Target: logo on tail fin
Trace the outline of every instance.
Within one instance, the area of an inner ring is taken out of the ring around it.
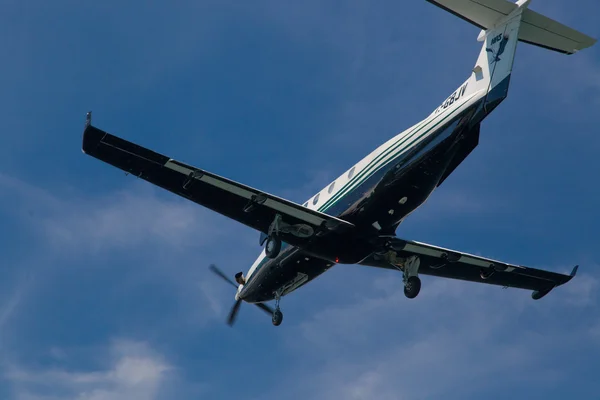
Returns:
[[[491,41],[491,46],[493,46],[499,41],[501,42],[497,51],[495,51],[490,47],[486,48],[487,53],[491,53],[493,58],[490,64],[493,64],[499,61],[500,61],[500,55],[502,55],[504,51],[509,38],[509,36],[508,35],[498,34],[498,35],[494,37]]]

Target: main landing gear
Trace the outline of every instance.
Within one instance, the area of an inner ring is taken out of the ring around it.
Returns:
[[[387,245],[384,247],[388,250],[384,253],[380,253],[386,261],[386,262],[403,273],[404,292],[405,296],[410,299],[417,297],[421,288],[421,281],[418,276],[418,272],[420,264],[420,257],[413,255],[405,259],[398,257],[397,253]]]
[[[265,253],[268,258],[276,258],[279,253],[280,252],[282,243],[281,240],[277,234],[272,234],[267,238],[265,246]]]
[[[272,322],[274,326],[279,326],[282,322],[283,318],[283,314],[280,309],[279,302],[280,304],[281,295],[281,291],[278,290],[275,294],[275,304],[276,306],[272,316]]]
[[[277,257],[281,250],[282,242],[279,236],[279,233],[283,223],[281,215],[278,213],[269,228],[268,235],[265,246],[265,253],[267,257],[272,259]]]
[[[282,245],[281,234],[290,234],[296,237],[303,238],[308,238],[315,234],[314,228],[309,225],[302,223],[292,225],[284,221],[280,214],[276,214],[274,219],[270,226],[266,235],[264,234],[261,235],[261,246],[266,241],[265,250],[266,256],[272,259],[277,257],[281,251]]]
[[[421,286],[421,282],[420,278],[416,276],[412,276],[407,279],[405,283],[404,292],[405,296],[410,299],[414,298],[419,294]]]
[[[420,260],[418,256],[411,256],[405,261],[403,271],[404,293],[407,298],[411,299],[415,298],[419,294],[421,287],[421,281],[418,275],[418,271],[420,263]]]

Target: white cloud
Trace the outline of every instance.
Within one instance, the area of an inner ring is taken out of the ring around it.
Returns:
[[[149,279],[162,285],[171,285],[174,295],[187,313],[186,317],[196,328],[216,319],[222,321],[225,312],[219,304],[223,301],[231,301],[235,292],[208,273],[208,265],[224,255],[221,243],[226,243],[234,234],[237,241],[237,251],[226,256],[228,265],[250,266],[248,258],[245,264],[239,260],[248,255],[246,245],[252,230],[233,231],[240,228],[239,224],[190,201],[153,187],[148,182],[135,182],[123,189],[94,196],[83,196],[76,191],[58,187],[51,193],[34,185],[0,173],[0,202],[11,210],[10,218],[17,218],[20,226],[30,229],[37,236],[29,248],[32,258],[27,260],[27,269],[35,276],[51,277],[59,268],[69,268],[73,259],[85,261],[88,272],[93,265],[122,264],[123,253],[115,254],[115,250],[126,251],[129,257],[143,260],[143,264],[132,264],[130,268],[140,268],[135,279],[142,281]],[[16,300],[8,303],[0,310],[0,325],[11,316]],[[81,279],[79,267],[71,279]],[[252,246],[258,248],[256,236],[252,235]],[[239,269],[222,268],[233,275]],[[123,270],[114,269],[106,273],[117,274]],[[100,256],[103,261],[95,264],[93,259]],[[45,279],[38,280],[41,285],[45,285]]]
[[[600,345],[600,318],[589,328],[588,333],[592,340],[596,342],[596,343]]]
[[[187,246],[200,246],[223,233],[216,214],[196,204],[168,193],[160,192],[145,182],[135,182],[126,189],[92,197],[76,197],[71,194],[56,195],[23,181],[0,174],[0,193],[4,192],[9,193],[18,199],[13,206],[20,211],[21,217],[43,236],[56,251],[70,253],[75,251],[96,252],[112,248],[129,248],[146,244],[159,244],[180,249]]]
[[[578,274],[567,284],[562,289],[565,294],[564,299],[570,304],[578,306],[587,306],[596,303],[597,299],[597,292],[598,280],[593,276],[583,273],[585,274]],[[596,268],[599,266],[592,266],[592,268]]]
[[[8,366],[3,377],[12,385],[14,399],[41,399],[114,400],[123,400],[130,399],[151,400],[159,398],[162,389],[173,377],[175,370],[163,357],[143,342],[127,341],[120,340],[112,343],[109,348],[109,364],[107,368],[89,371],[61,368],[47,369],[43,370],[22,368],[13,364]]]
[[[512,376],[528,367],[542,345],[558,337],[551,331],[548,340],[509,329],[513,320],[524,314],[521,298],[532,304],[528,294],[512,290],[506,295],[498,289],[442,280],[428,281],[417,301],[407,301],[398,289],[400,280],[395,281],[379,282],[387,290],[374,295],[367,290],[364,299],[353,304],[327,309],[299,327],[304,336],[290,335],[307,354],[318,351],[323,354],[314,357],[328,360],[310,374],[322,374],[312,398],[385,399],[416,398],[427,394],[440,395],[465,381]],[[32,187],[23,187],[36,214],[33,220],[55,249],[63,253],[76,251],[93,252],[115,248],[129,248],[158,243],[175,249],[209,240],[216,233],[202,224],[213,226],[211,213],[191,203],[147,190],[141,186],[131,191],[108,194],[99,198],[59,198]],[[113,344],[113,356],[107,366],[93,370],[69,369],[38,370],[27,367],[10,369],[16,397],[20,399],[75,399],[85,400],[155,399],[174,370],[168,362],[139,343],[122,342]],[[365,37],[370,28],[361,21],[353,21],[356,14],[378,22],[363,4],[352,5],[341,13],[316,2],[305,25],[294,25],[304,6],[294,5],[295,11],[281,10],[282,24],[299,34],[326,40],[338,40],[353,62],[350,74],[358,75],[370,58],[367,43],[381,42]],[[351,98],[344,113],[359,115],[340,128],[340,142],[364,144],[350,139],[360,135],[371,136],[373,131],[386,132],[369,123],[383,115],[404,114],[407,119],[416,118],[417,112],[397,101],[399,96],[411,98],[401,86],[416,76],[412,73],[398,74],[406,53],[389,45],[378,53],[379,65],[393,71],[390,88],[398,94],[385,100],[357,102]],[[229,304],[220,305],[215,298],[221,282],[194,284],[193,289],[201,288],[215,314],[227,312]],[[443,204],[454,211],[479,210],[462,194]],[[51,349],[56,358],[64,362],[68,357],[63,349]],[[157,70],[142,74],[145,81],[164,71]],[[316,189],[326,185],[327,175],[317,178]],[[201,309],[207,307],[191,300],[187,305]],[[348,79],[348,82],[372,82],[371,79]],[[388,49],[395,50],[395,57],[384,57]],[[356,124],[350,136],[344,128]],[[421,69],[428,63],[415,63],[413,67]],[[333,26],[329,17],[340,15]],[[324,36],[319,29],[323,27],[328,30]],[[305,357],[290,360],[302,362]],[[270,344],[255,342],[268,348]],[[312,191],[312,182],[305,191]],[[382,37],[396,32],[385,32]]]
[[[4,280],[4,285],[0,286],[0,356],[2,351],[6,345],[6,333],[10,331],[11,321],[14,318],[17,311],[22,306],[23,300],[29,290],[30,290],[33,279],[28,275],[24,275],[16,279],[9,279],[9,268],[5,268],[3,276]]]
[[[179,248],[186,246],[201,245],[203,240],[220,234],[214,230],[218,225],[209,222],[210,229],[205,227],[212,216],[199,206],[186,200],[172,199],[167,200],[158,197],[149,190],[128,190],[104,196],[98,199],[88,199],[75,203],[67,203],[65,209],[41,220],[42,228],[55,247],[82,248],[96,252],[107,247],[127,248],[143,244],[154,243]]]
[[[530,292],[513,289],[503,290],[498,287],[424,276],[422,292],[416,300],[407,300],[402,293],[400,277],[392,282],[387,282],[382,278],[377,278],[369,284],[354,288],[348,282],[345,292],[365,292],[364,296],[354,302],[345,295],[341,304],[327,307],[298,325],[299,334],[288,340],[288,346],[301,354],[300,363],[314,363],[316,370],[311,368],[314,383],[306,397],[317,399],[426,399],[451,394],[452,399],[489,391],[501,384],[529,383],[568,379],[570,371],[564,371],[563,362],[582,343],[579,339],[591,334],[580,323],[558,324],[554,321],[563,321],[562,313],[567,314],[580,304],[570,303],[571,294],[560,288],[549,295],[562,302],[558,310],[554,302],[530,300]],[[552,308],[552,312],[540,313],[540,308]],[[294,385],[286,380],[284,385]]]
[[[21,293],[18,288],[14,292],[12,296],[10,296],[5,302],[1,303],[0,308],[0,335],[3,330],[6,324],[17,308],[21,299]]]

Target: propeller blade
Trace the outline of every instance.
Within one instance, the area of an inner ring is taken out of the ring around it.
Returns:
[[[235,283],[213,264],[212,263],[209,267],[212,272],[213,272],[229,283],[237,289],[238,285]]]
[[[241,299],[238,299],[234,304],[229,314],[227,322],[229,326],[232,326],[235,320],[238,311],[242,301]]]
[[[274,313],[274,309],[273,309],[265,304],[261,303],[255,303],[254,305],[263,310],[267,313],[272,316]]]
[[[235,321],[238,312],[242,302],[239,298],[234,304],[228,316],[227,323],[231,327]],[[239,285],[235,283],[226,275],[213,264],[212,263],[209,267],[212,272],[219,276],[224,280],[229,283],[237,289]],[[253,304],[268,314],[272,316],[274,312],[272,308],[265,304],[261,303]]]

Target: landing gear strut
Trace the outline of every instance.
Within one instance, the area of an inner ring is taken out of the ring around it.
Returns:
[[[276,306],[272,316],[272,322],[274,326],[279,326],[282,322],[283,318],[283,314],[280,309],[279,305],[281,296],[281,291],[277,291],[275,294],[275,301]]]
[[[415,255],[411,256],[406,259],[399,258],[394,250],[389,250],[383,254],[384,259],[392,266],[402,272],[403,276],[404,289],[404,293],[407,298],[412,299],[416,297],[419,293],[421,288],[421,281],[418,276],[418,272],[420,264],[420,258]],[[388,245],[384,245],[384,249],[389,249]]]
[[[265,240],[267,241],[265,251],[266,255],[270,258],[276,258],[281,251],[282,243],[281,237],[285,237],[286,234],[301,238],[309,238],[315,234],[315,229],[311,226],[305,223],[293,224],[294,225],[285,222],[280,214],[276,214],[274,219],[268,229],[267,233],[261,234],[260,245],[264,244]],[[331,229],[324,223],[326,229]]]
[[[404,289],[404,293],[407,298],[411,299],[415,298],[419,294],[421,287],[421,281],[418,275],[418,271],[420,263],[420,258],[416,256],[412,256],[407,259],[404,265],[403,273]]]

